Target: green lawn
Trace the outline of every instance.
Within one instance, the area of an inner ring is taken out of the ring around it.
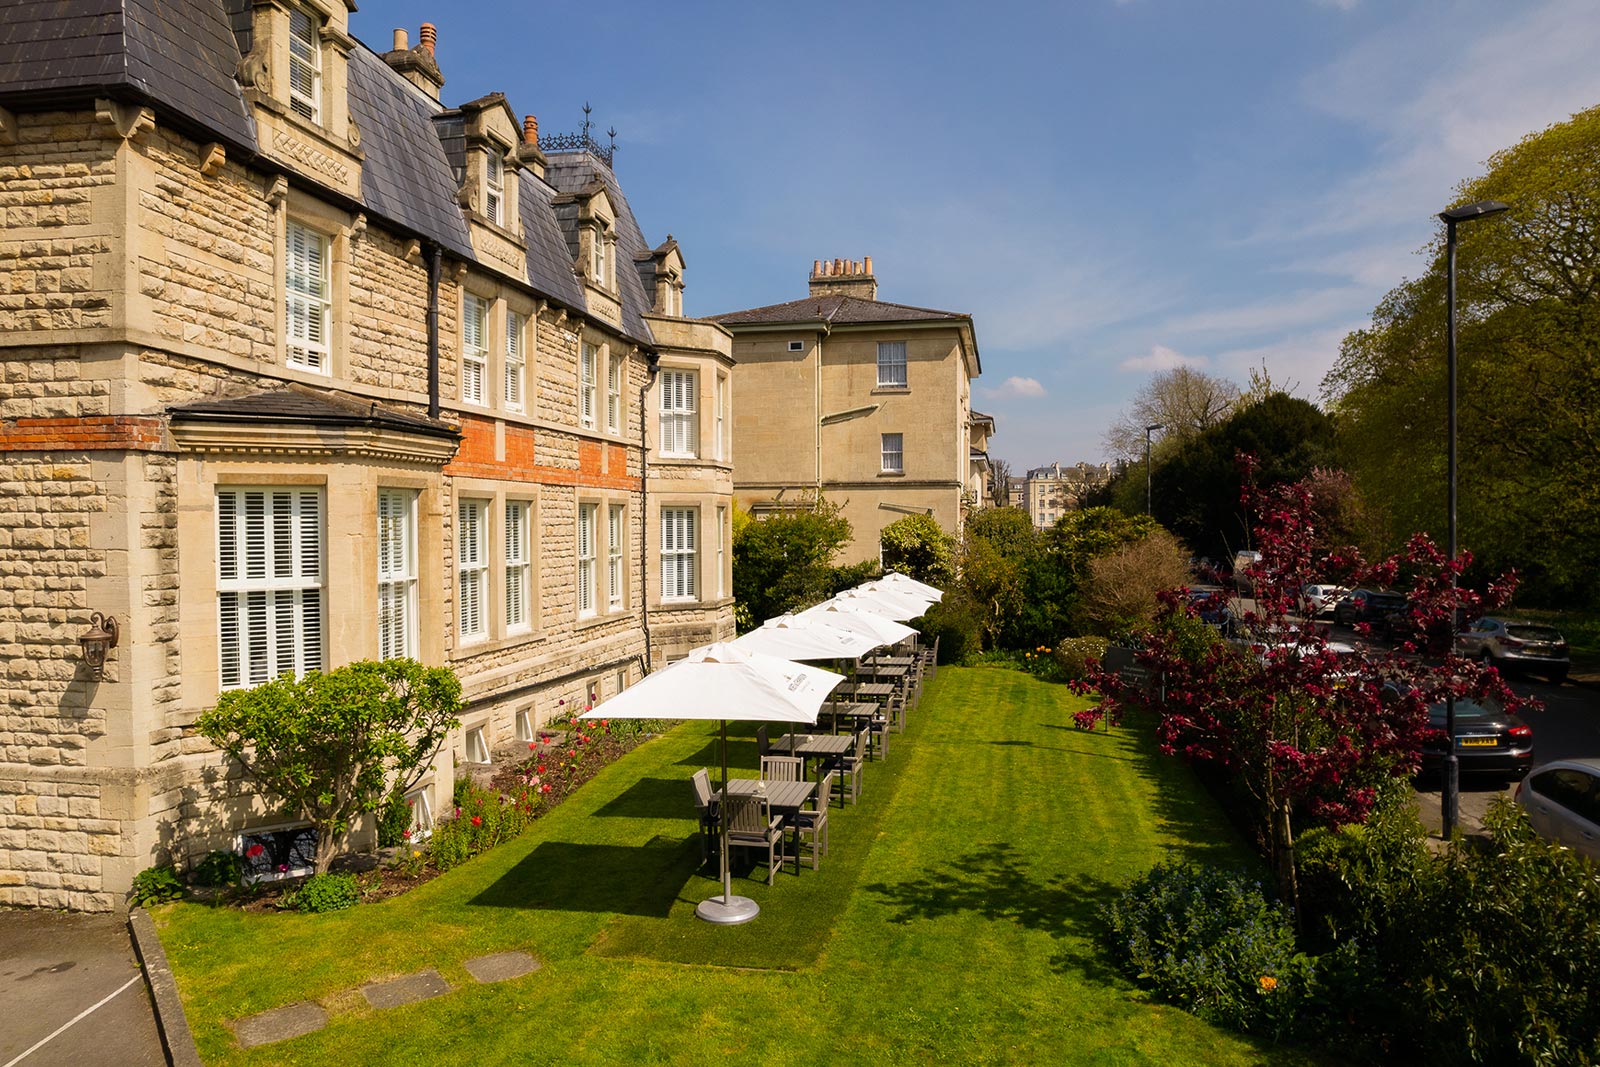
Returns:
[[[687,724],[619,760],[521,838],[398,899],[323,916],[253,914],[189,903],[155,912],[202,1054],[209,1063],[379,1063],[706,1062],[736,1054],[745,1063],[886,1062],[1152,1064],[1299,1063],[1305,1058],[1224,1032],[1156,1003],[1107,970],[1094,948],[1095,908],[1120,884],[1168,855],[1243,865],[1253,861],[1184,768],[1159,756],[1143,731],[1085,734],[1070,725],[1077,698],[1013,670],[946,668],[930,683],[906,733],[892,739],[889,761],[868,766],[861,805],[833,812],[832,849],[819,872],[736,879],[736,890],[759,901],[763,913],[749,926],[716,929],[693,918],[693,905],[719,888],[699,862],[688,776],[715,761],[714,724]],[[322,1000],[333,1020],[318,1034],[245,1052],[236,1047],[226,1021],[307,998]],[[377,1013],[351,992],[360,982],[436,966],[457,991],[433,1001]],[[461,961],[512,947],[533,952],[545,965],[534,975],[490,987],[473,984]],[[731,745],[736,765],[755,767],[754,743],[744,734]]]

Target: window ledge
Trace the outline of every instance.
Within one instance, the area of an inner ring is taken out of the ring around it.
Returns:
[[[637,619],[637,615],[626,606],[615,611],[603,612],[582,616],[576,619],[574,626],[575,630],[582,631],[605,625]]]
[[[544,640],[546,633],[538,628],[518,631],[497,639],[483,638],[457,644],[453,652],[452,659],[459,660],[529,644]]]
[[[879,384],[872,391],[872,395],[881,395],[908,394],[912,391],[909,386],[905,386],[887,385]]]
[[[903,470],[897,471],[883,470],[879,472],[879,477],[890,478],[901,478],[905,477],[905,473]]]

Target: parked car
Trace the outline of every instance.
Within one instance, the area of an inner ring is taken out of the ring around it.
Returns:
[[[1503,772],[1519,778],[1527,773],[1533,758],[1533,732],[1531,727],[1519,717],[1507,713],[1498,704],[1460,698],[1455,703],[1454,749],[1461,771]],[[1447,708],[1443,702],[1428,708],[1430,724],[1434,732],[1423,744],[1422,755],[1423,771],[1438,770],[1448,750],[1446,742]]]
[[[1300,607],[1304,618],[1313,619],[1333,614],[1335,607],[1350,591],[1343,587],[1329,584],[1308,584],[1302,588],[1300,596]]]
[[[1351,627],[1357,623],[1369,623],[1381,629],[1390,615],[1404,610],[1409,606],[1406,597],[1401,594],[1390,591],[1358,588],[1339,600],[1333,610],[1334,622]]]
[[[1464,655],[1479,658],[1502,669],[1515,668],[1546,676],[1553,683],[1560,684],[1566,680],[1570,667],[1568,644],[1561,633],[1552,627],[1489,617],[1477,619],[1464,633],[1456,637],[1457,649]]]
[[[1229,605],[1230,595],[1219,586],[1196,586],[1188,589],[1186,594],[1189,602],[1195,609],[1200,619],[1208,624],[1218,628],[1225,635],[1232,631],[1232,615]]]
[[[1531,825],[1541,836],[1567,846],[1594,859],[1600,859],[1600,759],[1559,760],[1541,766],[1517,787],[1515,802],[1526,811]]]

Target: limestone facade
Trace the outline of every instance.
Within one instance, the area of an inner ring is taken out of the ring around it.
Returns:
[[[606,161],[590,150],[548,159],[499,97],[443,108],[432,47],[377,56],[349,35],[349,4],[259,4],[231,23],[221,0],[184,0],[198,29],[173,49],[215,48],[206,26],[237,34],[237,50],[193,59],[240,74],[226,83],[244,117],[208,113],[182,94],[151,104],[93,79],[44,99],[0,77],[0,742],[0,904],[114,910],[140,869],[171,860],[183,865],[284,819],[192,727],[221,690],[268,676],[400,653],[457,670],[469,701],[462,727],[421,786],[443,812],[456,777],[484,753],[515,751],[543,721],[616,692],[679,650],[733,633],[725,531],[696,549],[701,570],[693,595],[661,600],[661,507],[688,508],[716,522],[731,505],[731,432],[707,455],[657,456],[659,366],[697,371],[705,442],[731,422],[731,342],[722,328],[681,319],[682,255],[657,272]],[[612,252],[606,272],[586,278],[554,205],[589,170],[614,190],[596,232]],[[290,13],[313,20],[318,93],[313,115],[288,89]],[[78,648],[92,611],[118,620],[121,637],[97,677]]]

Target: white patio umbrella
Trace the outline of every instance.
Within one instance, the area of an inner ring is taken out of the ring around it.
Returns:
[[[832,627],[854,631],[874,639],[881,645],[893,645],[917,634],[916,630],[877,613],[836,601],[831,600],[799,613],[800,618],[820,618]]]
[[[928,601],[883,589],[870,589],[858,587],[839,594],[833,598],[834,602],[873,612],[895,621],[904,622],[923,615],[929,606]]]
[[[905,590],[916,594],[936,603],[942,599],[943,591],[938,588],[916,580],[898,572],[890,572],[878,580],[877,584],[892,590]]]
[[[829,620],[785,614],[766,621],[759,627],[735,639],[731,644],[746,651],[781,657],[790,660],[855,659],[885,643],[855,630],[833,626]]]
[[[726,722],[729,717],[743,721],[815,723],[821,704],[844,677],[836,673],[740,649],[723,642],[696,648],[684,658],[657,671],[580,717],[587,719],[611,718],[720,720],[723,793],[727,797],[728,781]],[[703,920],[721,924],[744,923],[754,918],[760,910],[753,900],[732,894],[727,849],[727,823],[723,820],[721,838],[723,896],[700,902],[695,913]]]

